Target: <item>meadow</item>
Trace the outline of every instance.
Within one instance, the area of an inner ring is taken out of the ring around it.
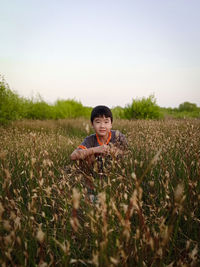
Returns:
[[[113,125],[113,129],[117,129],[126,135],[129,145],[129,149],[122,159],[114,159],[108,163],[104,162],[104,171],[100,173],[95,163],[92,171],[86,164],[70,162],[69,155],[92,130],[87,119],[66,119],[61,120],[28,120],[16,121],[6,126],[0,127],[0,266],[7,266],[149,266],[200,266],[200,138],[200,119],[142,120],[116,120]],[[86,185],[91,183],[95,185],[96,203],[91,203],[87,198]]]

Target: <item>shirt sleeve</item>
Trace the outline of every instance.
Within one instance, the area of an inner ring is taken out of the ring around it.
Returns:
[[[78,149],[87,149],[91,147],[92,147],[91,140],[92,139],[88,136],[89,137],[86,137],[82,143],[78,146]]]

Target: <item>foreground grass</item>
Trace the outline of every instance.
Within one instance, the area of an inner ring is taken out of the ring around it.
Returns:
[[[200,121],[196,120],[140,121],[116,121],[114,127],[125,133],[129,141],[130,148],[128,153],[122,161],[113,159],[104,170],[104,174],[98,173],[95,164],[93,172],[78,165],[70,163],[69,156],[72,151],[82,140],[86,135],[92,132],[86,120],[62,120],[58,121],[28,121],[16,122],[5,128],[0,128],[0,265],[5,266],[144,266],[198,266],[200,262],[199,253],[200,237],[199,233],[200,219]],[[99,201],[92,205],[86,198],[86,184],[95,184],[95,191]]]

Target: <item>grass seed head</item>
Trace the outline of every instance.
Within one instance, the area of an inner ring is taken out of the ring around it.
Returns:
[[[8,231],[9,232],[12,228],[9,221],[8,220],[4,220],[3,223],[3,225],[4,229]]]
[[[196,245],[189,255],[193,262],[196,262],[198,254],[198,246]]]
[[[1,219],[3,214],[5,210],[1,202],[0,203],[0,221]]]
[[[175,190],[174,195],[175,200],[177,203],[181,203],[183,200],[184,189],[184,185],[181,183],[180,185],[179,183]]]
[[[5,160],[7,155],[7,152],[6,151],[2,151],[1,153],[0,151],[0,158],[1,160]]]
[[[119,264],[119,260],[113,257],[110,257],[111,264],[112,262],[114,265],[118,265]]]
[[[37,232],[36,237],[39,242],[42,243],[44,242],[45,235],[44,232],[43,233],[41,226],[43,225],[40,224],[38,229]]]
[[[79,191],[75,188],[73,188],[72,196],[73,206],[76,210],[77,209],[79,208],[80,198],[81,196]]]

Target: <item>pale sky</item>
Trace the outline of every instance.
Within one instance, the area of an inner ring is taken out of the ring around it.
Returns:
[[[177,107],[181,103],[188,101],[200,105],[200,0],[194,0],[47,0],[0,0],[0,74],[4,76],[11,89],[15,91],[21,96],[29,98],[39,93],[46,102],[53,103],[59,99],[76,99],[86,106],[93,106],[103,104],[112,107],[119,105],[123,107],[131,103],[132,99],[144,97],[154,94],[158,105],[164,107]]]

